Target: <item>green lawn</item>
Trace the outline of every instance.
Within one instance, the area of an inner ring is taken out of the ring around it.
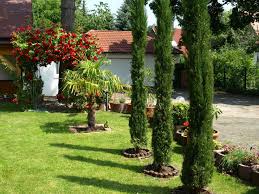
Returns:
[[[144,166],[150,163],[152,159],[147,160],[131,159],[124,158],[121,154],[121,150],[130,147],[128,124],[128,116],[115,113],[100,112],[97,114],[99,123],[103,123],[107,120],[114,131],[108,132],[85,134],[72,134],[67,132],[67,127],[74,123],[84,123],[86,116],[83,114],[79,114],[20,112],[16,112],[14,107],[8,108],[0,105],[0,194],[13,193],[78,193],[97,194],[102,193],[106,194],[111,193],[142,193],[165,194],[170,193],[171,188],[181,185],[180,178],[178,177],[170,179],[158,179],[147,176],[141,173]],[[235,178],[217,173],[214,173],[213,181],[209,189],[218,194],[259,194],[259,188],[250,186]],[[182,156],[182,147],[175,145],[172,148],[174,152],[171,163],[181,170]]]

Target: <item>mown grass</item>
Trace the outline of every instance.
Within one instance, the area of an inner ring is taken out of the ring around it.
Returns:
[[[127,115],[105,112],[98,112],[97,119],[99,123],[103,123],[108,120],[113,132],[108,132],[85,134],[70,134],[67,129],[69,125],[80,123],[84,123],[86,118],[85,114],[73,114],[38,112],[16,112],[15,107],[6,106],[0,105],[0,192],[5,194],[12,193],[85,193],[89,194],[130,193],[140,193],[163,194],[170,193],[171,189],[181,185],[180,176],[170,179],[158,179],[147,176],[141,173],[144,166],[152,162],[152,159],[141,160],[139,159],[128,159],[121,156],[121,151],[131,146],[128,126],[128,119]],[[259,188],[253,187],[243,182],[238,179],[215,172],[209,189],[218,194],[255,194],[259,193]],[[179,169],[181,169],[182,158],[182,147],[175,144],[171,147],[174,152],[171,163]]]

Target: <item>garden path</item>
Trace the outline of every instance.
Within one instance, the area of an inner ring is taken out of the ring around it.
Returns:
[[[214,99],[214,104],[218,106],[223,112],[220,116],[218,120],[214,121],[214,128],[220,132],[220,138],[219,140],[225,143],[229,143],[249,147],[255,147],[259,148],[259,97],[254,97],[241,95],[237,95],[221,92],[216,92]],[[176,91],[174,97],[181,96],[188,100],[188,93],[185,91]]]

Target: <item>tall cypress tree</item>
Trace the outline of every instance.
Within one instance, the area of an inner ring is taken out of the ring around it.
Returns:
[[[170,104],[171,106],[172,88],[173,67],[172,56],[172,43],[171,45],[172,37],[172,10],[170,4],[170,0],[156,0],[154,1],[156,9],[155,13],[157,17],[157,31],[155,39],[155,87],[156,93],[157,103],[154,116],[153,125],[152,145],[153,149],[154,159],[153,166],[156,170],[160,170],[163,166],[167,166],[169,162],[170,158],[171,147],[172,139],[172,122]]]
[[[212,137],[213,133],[212,126],[212,122],[213,118],[212,113],[213,91],[213,68],[210,56],[210,37],[211,39],[210,23],[207,4],[208,4],[208,0],[183,0],[184,14],[184,42],[189,52],[187,61],[189,68],[190,107],[190,127],[188,135],[189,139],[186,148],[183,165],[182,176],[181,178],[185,188],[187,188],[189,193],[198,193],[203,188],[207,186],[211,179],[213,171],[213,141]]]
[[[144,84],[144,68],[145,54],[147,39],[147,18],[145,12],[144,4],[145,0],[132,0],[130,4],[131,15],[130,19],[132,27],[133,42],[132,47],[132,65],[131,69],[132,89],[132,109],[131,116],[129,122],[130,129],[131,141],[137,152],[141,148],[146,147],[147,143],[147,139],[146,134],[147,130],[146,107],[146,98],[147,100],[146,90]]]

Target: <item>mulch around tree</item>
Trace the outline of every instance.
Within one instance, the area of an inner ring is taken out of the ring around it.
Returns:
[[[198,194],[196,193],[203,194],[214,194],[211,192],[207,189],[202,189],[201,191],[197,192],[192,192],[188,191],[182,186],[180,187],[178,187],[174,189],[173,190],[171,194]]]
[[[104,124],[98,124],[94,127],[96,128],[90,128],[86,125],[82,125],[72,126],[69,127],[69,131],[73,133],[85,133],[98,132],[111,131],[111,128],[105,127]]]
[[[144,172],[147,176],[148,175],[159,178],[169,178],[175,176],[179,175],[178,174],[178,170],[174,167],[169,165],[167,166],[163,166],[158,169],[156,168],[152,165],[153,164],[147,166],[144,168]]]
[[[126,157],[129,158],[147,158],[151,157],[152,154],[150,150],[146,149],[141,149],[137,150],[134,148],[130,148],[125,150],[121,153]]]

